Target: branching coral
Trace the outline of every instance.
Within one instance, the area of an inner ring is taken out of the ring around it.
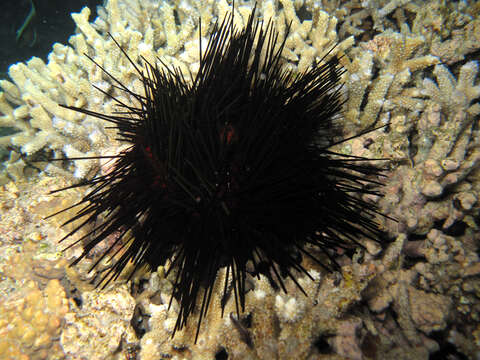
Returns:
[[[387,267],[385,272],[381,272],[365,292],[364,297],[368,302],[371,314],[364,314],[363,319],[371,334],[375,336],[377,351],[383,352],[388,359],[399,354],[399,347],[409,348],[410,358],[424,358],[427,352],[439,351],[439,345],[427,336],[436,331],[451,331],[451,335],[458,334],[458,330],[452,329],[448,326],[458,317],[463,318],[462,332],[474,331],[480,315],[480,304],[478,300],[478,286],[474,285],[480,276],[480,269],[478,265],[478,256],[468,248],[475,235],[469,231],[463,236],[456,239],[437,230],[430,230],[425,241],[408,241],[405,235],[398,238],[396,248],[402,250],[392,258],[397,259]],[[470,341],[460,340],[457,344],[465,354],[475,358],[474,341],[470,336]],[[421,259],[415,266],[409,269],[401,269],[401,264],[407,257]],[[396,320],[392,319],[392,309],[396,315]]]
[[[425,42],[423,37],[415,36],[405,27],[401,34],[388,31],[376,36],[368,42],[361,45],[365,51],[358,54],[350,66],[350,79],[348,80],[349,88],[353,90],[347,103],[347,111],[346,116],[349,122],[360,125],[364,128],[375,122],[379,117],[386,122],[390,117],[390,112],[394,109],[396,114],[406,111],[410,118],[418,115],[419,111],[423,109],[423,101],[419,99],[420,93],[414,88],[405,87],[415,81],[412,75],[438,62],[436,57],[429,55],[422,55],[422,48]],[[375,66],[381,69],[378,75],[372,80]],[[368,100],[362,109],[361,106],[365,96],[368,96]]]
[[[204,326],[209,329],[203,333],[195,346],[190,340],[196,330],[194,325],[186,328],[170,341],[177,309],[176,300],[168,312],[170,281],[164,277],[162,268],[150,278],[149,284],[139,300],[143,313],[149,315],[146,334],[141,338],[139,355],[144,359],[179,357],[187,359],[210,359],[223,352],[227,354],[229,359],[309,359],[321,356],[334,359],[338,356],[354,359],[362,359],[367,353],[370,358],[390,358],[408,353],[409,359],[422,359],[439,350],[439,345],[428,336],[434,332],[444,331],[457,314],[475,319],[479,316],[479,305],[475,295],[478,288],[474,282],[480,275],[480,267],[476,266],[478,256],[465,248],[460,241],[433,229],[420,250],[409,243],[405,235],[400,235],[380,260],[372,253],[354,257],[352,264],[343,267],[342,277],[332,274],[327,275],[312,269],[310,273],[316,282],[305,277],[298,280],[308,295],[294,292],[294,284],[287,280],[288,295],[277,289],[273,289],[265,277],[251,280],[245,312],[238,318],[236,314],[234,298],[228,298],[224,316],[220,317],[220,303],[216,303]],[[425,260],[411,269],[402,269],[405,253],[411,256],[415,253]],[[217,292],[221,292],[225,273],[219,275]],[[447,275],[440,275],[446,264],[453,264]],[[460,279],[459,274],[469,274],[466,278]],[[366,264],[357,263],[362,257]],[[468,354],[475,354],[470,351],[464,350]],[[304,265],[308,267],[315,267],[311,264]]]
[[[304,359],[319,353],[315,345],[317,339],[323,337],[327,338],[337,353],[347,357],[358,358],[360,337],[355,330],[361,328],[358,320],[345,315],[347,311],[360,297],[362,291],[373,277],[375,266],[365,265],[358,265],[354,268],[344,267],[344,280],[332,274],[322,277],[318,271],[311,270],[310,274],[316,281],[304,277],[298,280],[306,292],[307,296],[295,290],[295,283],[286,281],[288,296],[271,287],[266,277],[262,276],[258,279],[252,280],[251,289],[247,294],[245,313],[237,318],[233,296],[228,298],[223,319],[220,315],[220,301],[214,304],[211,314],[205,320],[205,325],[209,330],[202,333],[197,344],[193,346],[191,339],[195,332],[195,324],[191,325],[169,340],[174,325],[177,308],[175,300],[169,313],[167,311],[169,296],[165,294],[163,287],[169,288],[168,281],[155,273],[140,303],[150,317],[148,321],[149,331],[142,337],[140,356],[144,360],[162,357],[178,356],[191,359],[211,359],[224,348],[230,359],[289,359],[293,358]],[[225,271],[217,279],[218,288],[223,287]]]
[[[437,79],[436,83],[429,79],[425,79],[423,93],[430,97],[426,101],[426,108],[417,124],[418,134],[413,140],[417,149],[412,159],[416,167],[400,166],[395,172],[386,194],[385,203],[391,209],[396,208],[395,215],[404,222],[407,232],[426,233],[432,228],[434,222],[443,221],[443,229],[447,229],[457,222],[462,221],[463,217],[477,207],[477,200],[479,195],[466,178],[477,170],[480,159],[480,149],[478,145],[478,130],[476,126],[475,119],[479,112],[478,104],[471,104],[479,95],[480,87],[474,83],[479,66],[475,61],[462,66],[457,81],[444,65],[437,65],[434,71]]]
[[[135,63],[142,63],[141,57],[155,64],[158,57],[166,65],[179,67],[185,74],[196,73],[199,63],[199,21],[203,22],[201,37],[204,49],[214,21],[223,19],[232,7],[225,1],[184,1],[175,6],[165,2],[161,5],[154,1],[143,2],[136,0],[110,0],[99,12],[99,16],[94,23],[89,23],[90,10],[86,8],[72,16],[77,25],[78,33],[69,39],[71,46],[55,44],[46,65],[40,58],[32,58],[29,62],[12,65],[8,71],[12,81],[2,80],[0,86],[4,90],[0,94],[0,125],[19,129],[18,133],[0,141],[20,149],[21,154],[29,156],[42,151],[51,158],[80,157],[102,154],[109,148],[116,147],[115,134],[105,128],[101,120],[61,108],[58,104],[83,107],[104,113],[112,113],[115,109],[109,94],[130,102],[113,86],[115,81],[101,70],[99,66],[127,87],[139,92],[143,89],[135,69],[108,36],[108,31],[118,41]],[[292,23],[283,55],[290,67],[302,71],[319,59],[339,41],[335,32],[336,20],[318,7],[311,7],[311,20],[300,20],[290,1],[285,0],[278,4],[267,0],[259,4],[258,13],[267,21],[272,20],[281,36],[285,36],[287,25]],[[80,180],[96,169],[93,161],[74,161],[67,170]],[[13,155],[5,166],[8,176],[17,179],[23,175],[24,160]],[[242,27],[253,6],[245,4],[237,8],[234,14],[236,26]],[[353,45],[353,38],[348,38],[337,45],[331,55],[347,49]],[[50,163],[45,169],[48,173],[67,175],[57,164]],[[104,92],[92,88],[92,84]],[[85,54],[96,62],[89,61]]]

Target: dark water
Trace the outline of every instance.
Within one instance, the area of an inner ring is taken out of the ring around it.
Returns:
[[[103,4],[103,0],[2,0],[0,8],[0,79],[7,77],[8,67],[12,64],[21,61],[26,61],[33,56],[39,57],[46,61],[47,56],[55,42],[67,43],[68,37],[74,33],[75,25],[71,17],[70,13],[80,11],[83,7],[87,6],[92,10],[91,21],[96,18],[96,6]],[[35,13],[22,32],[19,31],[27,18],[32,8],[32,3],[36,9]]]

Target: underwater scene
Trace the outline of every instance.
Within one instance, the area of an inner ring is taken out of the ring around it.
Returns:
[[[403,360],[480,360],[480,1],[398,0],[3,0],[0,28],[0,360],[207,359]]]

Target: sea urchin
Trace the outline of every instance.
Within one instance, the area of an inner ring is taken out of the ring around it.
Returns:
[[[146,263],[154,269],[170,260],[168,271],[175,270],[172,296],[178,300],[180,307],[175,330],[181,329],[199,304],[200,308],[197,332],[211,300],[213,286],[219,269],[226,267],[225,295],[230,282],[238,311],[244,310],[246,274],[265,274],[272,284],[285,290],[284,279],[290,277],[303,292],[295,277],[296,271],[309,275],[301,263],[302,256],[309,257],[328,270],[337,267],[332,249],[359,247],[362,236],[381,242],[382,234],[375,221],[377,206],[360,199],[363,194],[378,194],[374,177],[381,174],[381,169],[368,164],[365,158],[342,155],[331,150],[332,145],[346,140],[339,139],[342,96],[340,80],[343,70],[337,57],[331,57],[301,74],[284,68],[281,56],[285,40],[280,42],[272,23],[265,24],[255,20],[254,10],[243,30],[235,29],[231,14],[217,24],[200,61],[198,74],[187,80],[179,69],[153,65],[145,60],[144,71],[129,58],[143,82],[144,94],[132,92],[102,69],[116,84],[118,88],[136,100],[137,105],[128,105],[116,98],[120,111],[109,115],[71,106],[67,108],[102,119],[116,126],[120,138],[130,146],[115,156],[113,170],[71,187],[89,186],[93,189],[75,206],[84,206],[69,222],[81,221],[65,238],[71,236],[88,223],[94,229],[77,241],[85,243],[83,253],[74,263],[80,261],[97,245],[116,233],[116,241],[101,257],[113,252],[114,246],[121,248],[112,267],[102,280],[106,282],[116,278],[130,262],[135,270]]]

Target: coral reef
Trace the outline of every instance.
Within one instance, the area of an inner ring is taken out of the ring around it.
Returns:
[[[231,359],[286,359],[297,358],[302,359],[321,354],[314,343],[323,336],[339,354],[346,357],[359,358],[360,335],[356,331],[361,328],[360,319],[346,315],[348,309],[361,297],[360,295],[374,276],[375,265],[363,265],[347,266],[343,268],[343,279],[332,273],[323,277],[318,270],[311,270],[310,274],[315,282],[304,276],[298,280],[306,292],[307,296],[295,290],[295,284],[290,280],[286,282],[288,294],[283,294],[272,288],[265,276],[251,282],[252,289],[247,293],[245,312],[237,319],[235,300],[231,296],[226,304],[224,317],[220,316],[220,301],[214,302],[211,313],[205,320],[205,326],[210,330],[202,332],[197,344],[192,346],[191,340],[196,330],[196,319],[170,340],[178,309],[174,299],[171,310],[167,312],[169,297],[165,291],[171,287],[167,279],[162,277],[162,270],[153,274],[139,304],[148,318],[148,332],[142,337],[140,345],[140,358],[145,359],[156,359],[160,357],[177,357],[197,359],[211,359],[223,349]],[[225,272],[221,273],[217,280],[218,287],[223,287]]]
[[[33,281],[28,281],[23,288],[0,305],[0,358],[5,359],[33,360],[38,359],[59,359],[63,358],[63,353],[55,339],[60,335],[62,327],[61,322],[69,307],[65,292],[58,280],[50,280],[42,292]]]
[[[465,216],[475,211],[479,194],[468,178],[478,171],[478,164],[480,160],[479,135],[474,118],[480,114],[479,104],[470,105],[480,94],[480,85],[474,84],[478,69],[478,63],[472,61],[462,66],[457,81],[444,65],[437,65],[433,70],[438,82],[426,78],[423,82],[423,93],[429,97],[425,101],[425,110],[413,128],[416,133],[411,140],[415,145],[415,152],[409,155],[414,166],[405,165],[399,166],[393,174],[384,199],[385,207],[398,218],[403,219],[404,231],[425,234],[434,226],[434,222],[443,221],[442,229],[448,229],[456,223],[461,222]]]
[[[361,47],[352,52],[355,59],[347,68],[351,74],[348,81],[350,93],[348,97],[346,119],[351,123],[365,128],[380,119],[383,123],[387,123],[392,115],[407,110],[407,121],[413,120],[423,108],[423,102],[417,98],[420,94],[413,88],[405,86],[412,82],[412,74],[413,74],[439,62],[438,58],[431,55],[417,55],[426,42],[423,37],[413,35],[405,25],[400,33],[386,31],[376,36],[371,40],[361,44]],[[382,67],[375,80],[371,78],[374,72],[374,65]],[[368,99],[366,105],[362,107],[365,95]]]
[[[135,63],[140,64],[142,56],[153,64],[158,56],[165,64],[179,67],[186,75],[197,72],[200,40],[204,50],[215,21],[231,11],[230,2],[207,0],[162,1],[110,0],[98,12],[98,18],[89,23],[89,8],[72,15],[78,29],[67,45],[56,44],[46,64],[37,58],[10,66],[10,80],[0,80],[0,126],[15,128],[18,132],[0,139],[0,146],[10,146],[0,175],[2,220],[0,227],[0,263],[2,299],[0,311],[0,333],[11,340],[0,342],[0,354],[7,358],[41,359],[47,350],[52,357],[101,358],[128,356],[144,360],[161,358],[204,359],[216,358],[240,359],[423,359],[454,350],[467,358],[480,357],[480,270],[478,254],[480,247],[480,139],[478,121],[480,114],[479,44],[480,8],[462,1],[346,0],[258,0],[258,17],[273,21],[282,39],[289,23],[292,27],[283,54],[285,66],[301,71],[312,65],[337,43],[331,55],[342,55],[346,98],[344,118],[346,137],[370,126],[386,126],[339,145],[337,151],[358,156],[389,159],[383,198],[368,197],[398,222],[379,217],[386,231],[395,240],[385,250],[366,240],[364,251],[340,258],[341,273],[328,274],[305,258],[304,265],[315,280],[299,279],[308,296],[296,290],[294,284],[287,280],[287,294],[272,287],[265,277],[248,279],[247,308],[238,316],[233,296],[228,297],[222,318],[219,303],[214,303],[203,323],[198,345],[193,343],[196,321],[171,338],[178,307],[174,298],[168,311],[172,274],[166,277],[162,268],[133,281],[130,293],[123,284],[108,290],[92,290],[89,268],[94,259],[88,259],[77,267],[65,269],[66,260],[58,255],[56,243],[68,229],[56,229],[62,218],[35,226],[39,216],[51,213],[79,197],[73,191],[68,198],[47,196],[48,190],[93,175],[106,164],[94,161],[46,162],[46,158],[78,157],[116,153],[121,145],[100,120],[58,107],[60,103],[108,113],[116,111],[109,94],[130,101],[85,53],[128,88],[141,90],[137,72],[107,35],[109,31]],[[252,7],[252,1],[236,1],[235,24],[242,26]],[[67,259],[79,253],[75,246],[63,254]],[[34,184],[24,185],[25,178],[39,173]],[[217,291],[223,292],[223,273],[218,274]],[[44,317],[60,320],[61,325],[44,323]],[[49,309],[49,302],[62,303],[59,307]],[[85,339],[90,336],[96,340],[89,344]],[[24,339],[20,329],[28,328]]]
[[[424,359],[441,348],[439,344],[427,335],[444,331],[456,316],[470,319],[473,324],[478,323],[480,304],[478,300],[478,277],[480,273],[477,254],[465,249],[461,242],[432,229],[421,249],[408,243],[406,235],[400,235],[380,260],[374,251],[363,255],[363,264],[359,264],[360,254],[353,257],[353,264],[342,266],[342,274],[322,274],[321,269],[311,270],[310,274],[316,281],[304,277],[299,280],[307,295],[294,291],[295,285],[287,280],[287,295],[272,288],[265,276],[252,280],[245,311],[238,320],[233,299],[228,300],[223,317],[220,316],[220,304],[216,303],[204,325],[209,330],[203,332],[197,345],[193,345],[191,339],[196,332],[195,321],[170,340],[178,308],[175,301],[168,312],[170,282],[164,278],[162,269],[152,275],[143,293],[138,298],[143,317],[147,316],[144,327],[147,331],[140,341],[140,359],[170,358],[209,359],[224,351],[230,359],[291,359],[335,359],[339,356],[352,359],[401,357],[411,359]],[[404,251],[409,255],[422,256],[426,260],[409,269],[401,268]],[[471,357],[476,355],[474,339],[463,341],[463,352]],[[450,267],[447,278],[443,271],[446,264]],[[223,273],[219,275],[218,283],[222,284]],[[368,307],[361,306],[361,301],[367,301]],[[315,264],[302,264],[315,269]],[[457,330],[451,330],[452,334],[461,335]]]
[[[155,62],[158,56],[165,64],[177,66],[185,73],[195,74],[198,68],[199,22],[203,24],[201,37],[204,47],[213,28],[213,22],[224,17],[232,9],[226,1],[184,1],[175,8],[166,2],[160,6],[158,2],[125,1],[111,0],[99,12],[99,16],[94,23],[88,23],[90,11],[87,7],[72,16],[78,28],[78,33],[69,39],[71,46],[55,44],[46,64],[39,58],[33,58],[25,64],[20,63],[10,66],[9,73],[12,82],[5,80],[0,81],[0,87],[4,90],[0,94],[0,126],[16,128],[19,132],[0,141],[17,149],[5,163],[3,183],[9,178],[17,179],[23,176],[23,170],[26,166],[24,157],[43,152],[50,158],[78,157],[102,154],[116,145],[115,136],[105,128],[102,120],[76,113],[61,107],[57,104],[89,108],[90,110],[108,113],[115,111],[110,94],[126,101],[124,93],[113,86],[112,79],[95,64],[102,66],[109,74],[127,87],[139,93],[143,90],[135,69],[125,56],[120,56],[120,51],[108,33],[116,39],[135,63],[140,62],[142,57],[151,62]],[[258,8],[258,13],[266,21],[273,20],[280,35],[279,43],[286,34],[287,24],[292,24],[283,54],[288,66],[302,71],[336,45],[330,57],[353,46],[353,36],[340,41],[335,31],[336,19],[317,7],[311,7],[311,20],[300,21],[291,2],[284,0],[279,4],[265,0]],[[38,163],[48,174],[65,176],[72,172],[74,178],[81,179],[96,171],[96,162],[76,160],[66,170],[58,167],[56,163]],[[240,6],[234,15],[236,26],[242,26],[251,10],[250,6]],[[100,88],[102,92],[95,90],[92,85]],[[91,57],[95,62],[90,61],[85,54]]]
[[[111,291],[98,292],[99,290],[84,292],[81,297],[81,306],[70,305],[71,312],[65,315],[65,326],[60,339],[61,345],[66,355],[72,358],[80,358],[96,360],[107,358],[120,350],[123,339],[127,344],[137,341],[130,323],[136,303],[124,286]]]
[[[64,235],[64,230],[58,228],[58,222],[48,223],[41,218],[75,201],[75,193],[63,194],[68,196],[55,197],[48,194],[52,190],[62,185],[62,180],[44,176],[34,184],[21,181],[16,184],[11,182],[1,187],[0,196],[0,204],[2,212],[2,221],[0,225],[0,299],[0,358],[29,360],[74,358],[74,354],[79,353],[92,354],[85,358],[100,358],[100,349],[104,346],[104,359],[116,354],[121,358],[135,342],[129,322],[132,317],[135,302],[122,286],[110,293],[99,290],[93,291],[93,286],[89,284],[88,268],[74,269],[67,266],[68,262],[65,257],[74,257],[78,249],[73,248],[61,254],[59,250],[69,244],[58,244],[58,240]],[[77,349],[80,337],[72,337],[68,334],[99,334],[95,326],[106,329],[98,322],[99,318],[105,324],[110,321],[115,324],[109,328],[116,329],[116,335],[109,338],[112,344],[118,341],[115,347],[98,338],[94,348],[90,339],[84,349]],[[69,323],[77,318],[81,314],[94,314],[92,318],[84,316],[73,324]],[[88,321],[88,326],[81,321]],[[119,344],[125,347],[119,349]]]

